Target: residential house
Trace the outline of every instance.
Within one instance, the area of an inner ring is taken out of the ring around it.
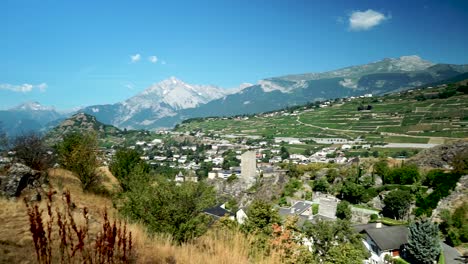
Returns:
[[[372,255],[366,261],[367,264],[382,264],[386,263],[385,258],[386,255],[390,256],[393,258],[399,258],[404,246],[408,241],[408,234],[409,232],[407,226],[386,226],[379,222],[375,223],[362,225],[353,226],[356,231],[365,235],[363,242],[365,246]]]

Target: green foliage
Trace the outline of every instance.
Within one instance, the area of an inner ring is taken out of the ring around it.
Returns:
[[[370,220],[372,221],[376,221],[379,217],[378,214],[373,214],[370,216]]]
[[[230,175],[227,179],[227,182],[230,183],[231,183],[238,179],[238,178],[236,174],[234,174]]]
[[[292,197],[296,191],[298,191],[302,186],[302,181],[296,179],[292,179],[285,185],[282,196],[285,197]]]
[[[319,179],[314,181],[313,184],[313,190],[316,191],[324,193],[328,193],[330,186],[330,185],[325,177],[323,177]]]
[[[318,214],[319,210],[319,204],[312,204],[312,214],[314,215]]]
[[[110,165],[109,168],[111,172],[119,181],[123,190],[128,191],[130,187],[129,185],[130,181],[129,176],[132,170],[137,166],[141,166],[145,172],[149,172],[149,166],[144,162],[140,159],[140,155],[137,151],[130,149],[121,149],[116,152]]]
[[[336,217],[343,220],[350,220],[352,215],[351,209],[350,207],[350,203],[346,201],[340,201],[337,207],[336,212]]]
[[[276,223],[276,224],[280,224],[280,218],[278,213],[273,207],[270,203],[260,200],[254,200],[248,209],[247,212],[248,219],[246,221],[243,226],[243,229],[248,233],[254,232],[256,233],[271,234],[272,230],[272,225]]]
[[[149,231],[159,233],[170,233],[176,242],[181,243],[188,241],[201,235],[207,230],[210,221],[210,217],[203,213],[203,210],[215,204],[215,193],[214,189],[203,182],[196,183],[190,182],[185,182],[178,186],[174,181],[169,181],[164,177],[158,176],[154,178],[147,174],[141,168],[137,167],[129,175],[130,183],[128,192],[122,194],[122,205],[120,209],[124,216],[147,225]]]
[[[286,147],[282,146],[280,149],[280,155],[283,160],[289,158],[290,155]]]
[[[336,222],[326,221],[319,221],[314,224],[306,222],[303,228],[303,234],[307,237],[312,239],[314,243],[312,250],[317,262],[328,263],[362,263],[363,260],[369,256],[369,254],[362,243],[360,235],[355,232],[351,227],[348,221],[338,219]]]
[[[423,195],[419,194],[416,200],[416,206],[418,206],[415,212],[416,216],[426,215],[429,216],[432,214],[432,210],[437,207],[438,202],[442,199],[450,194],[450,191],[454,189],[457,183],[460,178],[460,174],[452,173],[447,173],[441,174],[437,173],[438,176],[434,179],[432,184],[433,186],[433,192],[428,195]]]
[[[71,133],[65,136],[62,142],[57,145],[58,159],[61,165],[66,169],[70,170],[78,176],[82,184],[83,190],[91,190],[97,188],[101,178],[97,173],[96,170],[98,166],[98,162],[96,150],[97,150],[98,146],[96,135],[92,134]]]
[[[458,246],[463,243],[468,243],[468,202],[465,201],[463,204],[456,208],[452,214],[447,210],[441,212],[441,218],[443,222],[439,225],[442,232],[446,237],[447,243],[452,246]]]
[[[405,185],[408,184],[412,184],[416,182],[420,179],[420,175],[417,166],[413,165],[406,165],[400,168],[395,168],[390,171],[384,178],[384,183],[390,183],[401,184]]]
[[[345,200],[350,202],[354,204],[356,204],[362,201],[363,196],[365,192],[365,188],[361,185],[357,184],[350,180],[346,180],[341,190],[341,194],[344,199]]]
[[[396,219],[403,219],[408,213],[411,204],[414,198],[409,191],[397,189],[388,193],[385,197],[383,201],[385,205],[382,212],[384,216]]]
[[[233,150],[229,150],[224,153],[223,154],[224,162],[223,160],[222,168],[226,170],[227,170],[231,167],[236,167],[240,165],[240,160],[235,157],[237,156],[236,154]]]
[[[387,160],[381,160],[377,162],[376,162],[373,167],[375,173],[380,176],[384,178],[389,172],[390,170]]]
[[[441,249],[439,237],[439,230],[437,225],[432,223],[429,219],[424,219],[419,221],[411,223],[409,226],[408,244],[406,246],[410,256],[412,263],[431,264],[435,261],[437,261],[440,253],[441,253]]]

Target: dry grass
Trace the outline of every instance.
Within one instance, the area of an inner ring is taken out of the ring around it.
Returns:
[[[280,263],[279,256],[264,257],[260,255],[255,259],[249,258],[251,240],[240,232],[210,232],[193,242],[179,246],[174,245],[170,237],[159,235],[150,236],[146,231],[143,225],[136,223],[127,225],[128,230],[132,232],[132,238],[138,263],[166,263],[170,264],[181,263],[205,263],[228,264],[257,263]],[[16,201],[11,201],[0,198],[0,263],[36,263],[36,256],[29,226],[27,211],[21,197]],[[83,225],[82,212],[83,207],[88,208],[90,221],[89,234],[97,234],[101,228],[104,210],[107,209],[111,221],[118,218],[118,212],[113,208],[111,199],[105,197],[83,192],[79,181],[71,172],[61,169],[54,169],[49,171],[50,182],[53,190],[57,191],[56,199],[60,199],[61,194],[66,190],[70,191],[75,208],[73,213],[78,225]],[[119,182],[104,168],[109,183],[106,187],[112,188]],[[39,208],[44,210],[43,217],[46,221],[46,196],[42,195],[44,200],[38,203]]]

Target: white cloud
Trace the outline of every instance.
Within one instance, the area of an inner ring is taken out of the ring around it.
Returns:
[[[131,62],[133,63],[137,62],[141,60],[141,55],[139,54],[134,54],[136,55],[131,55],[130,58],[131,58]]]
[[[390,16],[386,16],[383,14],[373,10],[370,9],[366,11],[356,11],[352,12],[349,18],[349,25],[350,29],[355,31],[368,30],[380,24],[384,21],[390,19]]]
[[[148,60],[152,63],[156,63],[158,60],[157,56],[151,56],[147,58],[149,59]]]
[[[161,64],[164,65],[166,64],[166,61],[162,60],[164,61],[161,61]]]
[[[47,85],[46,83],[42,83],[37,85],[28,84],[26,83],[24,84],[19,85],[5,84],[0,84],[0,90],[7,90],[15,92],[20,92],[25,93],[30,92],[34,89],[37,89],[42,92],[45,92]]]
[[[133,83],[129,82],[130,83],[125,83],[124,85],[127,89],[132,90],[136,87],[135,86]]]

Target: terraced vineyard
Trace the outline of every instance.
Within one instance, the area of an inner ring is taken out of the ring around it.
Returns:
[[[421,96],[438,94],[454,87],[449,86],[449,88],[438,88],[426,89],[374,98],[357,98],[347,102],[333,101],[330,106],[321,108],[311,108],[303,107],[292,110],[286,110],[265,114],[259,114],[254,116],[227,118],[207,118],[203,120],[195,120],[178,125],[178,131],[200,131],[227,134],[254,135],[268,137],[295,137],[299,138],[318,137],[339,137],[354,138],[358,136],[364,136],[368,141],[402,143],[442,143],[453,138],[466,138],[468,134],[468,95],[459,92],[450,97],[443,99],[430,99],[420,100]],[[372,110],[358,111],[358,106],[372,105]]]

